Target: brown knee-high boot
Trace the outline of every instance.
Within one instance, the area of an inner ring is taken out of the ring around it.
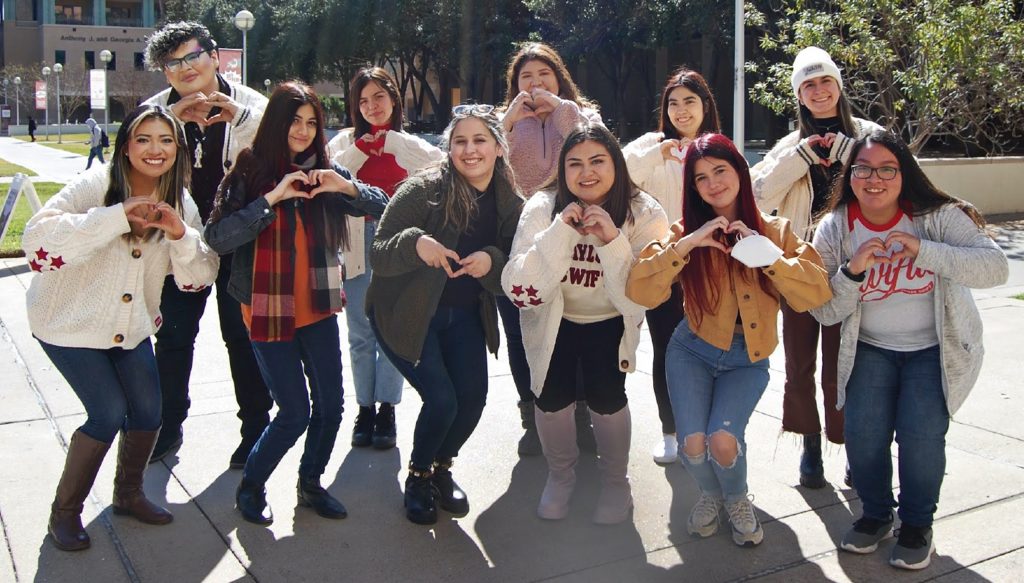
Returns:
[[[79,430],[72,435],[63,472],[57,488],[48,523],[48,531],[54,544],[61,550],[70,551],[84,550],[90,547],[91,541],[81,522],[81,516],[86,498],[94,482],[99,469],[110,445],[94,439]]]
[[[170,523],[173,519],[173,515],[163,508],[146,499],[143,489],[143,475],[160,431],[123,431],[120,439],[112,505],[114,513],[120,515],[130,515],[145,523],[160,525]]]

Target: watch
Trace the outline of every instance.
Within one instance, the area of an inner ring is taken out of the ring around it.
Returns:
[[[866,276],[866,272],[862,272],[860,275],[854,274],[850,271],[848,266],[848,262],[844,262],[840,267],[841,272],[848,278],[853,281],[858,282],[863,282]]]

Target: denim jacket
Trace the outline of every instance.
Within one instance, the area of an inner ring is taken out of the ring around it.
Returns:
[[[242,304],[251,304],[253,274],[255,255],[255,243],[258,235],[278,217],[278,213],[269,204],[265,196],[260,196],[244,207],[215,221],[211,220],[205,227],[203,235],[209,246],[222,255],[233,253],[228,293]],[[338,197],[346,215],[357,216],[370,215],[379,219],[387,203],[387,195],[377,187],[369,186],[354,179],[349,171],[337,164],[333,164],[333,170],[354,184],[359,194],[354,200],[342,195]],[[244,190],[239,190],[231,196],[245,198]],[[244,184],[239,181],[233,188],[244,189]],[[291,203],[285,201],[276,206]]]

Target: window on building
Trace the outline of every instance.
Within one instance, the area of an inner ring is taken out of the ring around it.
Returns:
[[[107,22],[107,26],[121,26],[142,27],[142,0],[107,0],[105,9]]]
[[[85,24],[90,25],[94,24],[93,13],[93,5],[95,3],[91,0],[55,0],[54,8],[56,24]]]
[[[68,65],[67,64],[66,57],[66,50],[55,50],[54,63],[58,63],[64,66]]]
[[[87,70],[96,69],[96,55],[94,51],[88,51],[88,50],[84,52],[85,69]]]
[[[117,54],[115,51],[111,51],[111,59],[108,64],[107,69],[111,71],[115,71],[117,67]],[[100,65],[102,69],[102,61]]]
[[[136,71],[141,71],[145,70],[145,65],[144,54],[140,52],[134,52],[134,67]]]

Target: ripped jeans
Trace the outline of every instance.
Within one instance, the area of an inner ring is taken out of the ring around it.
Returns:
[[[739,501],[747,497],[747,476],[744,435],[746,426],[769,381],[768,358],[751,363],[743,335],[735,333],[730,350],[724,351],[700,339],[689,327],[688,320],[684,318],[677,327],[668,345],[666,356],[666,374],[671,404],[677,427],[680,459],[704,494],[724,497],[727,503]]]

